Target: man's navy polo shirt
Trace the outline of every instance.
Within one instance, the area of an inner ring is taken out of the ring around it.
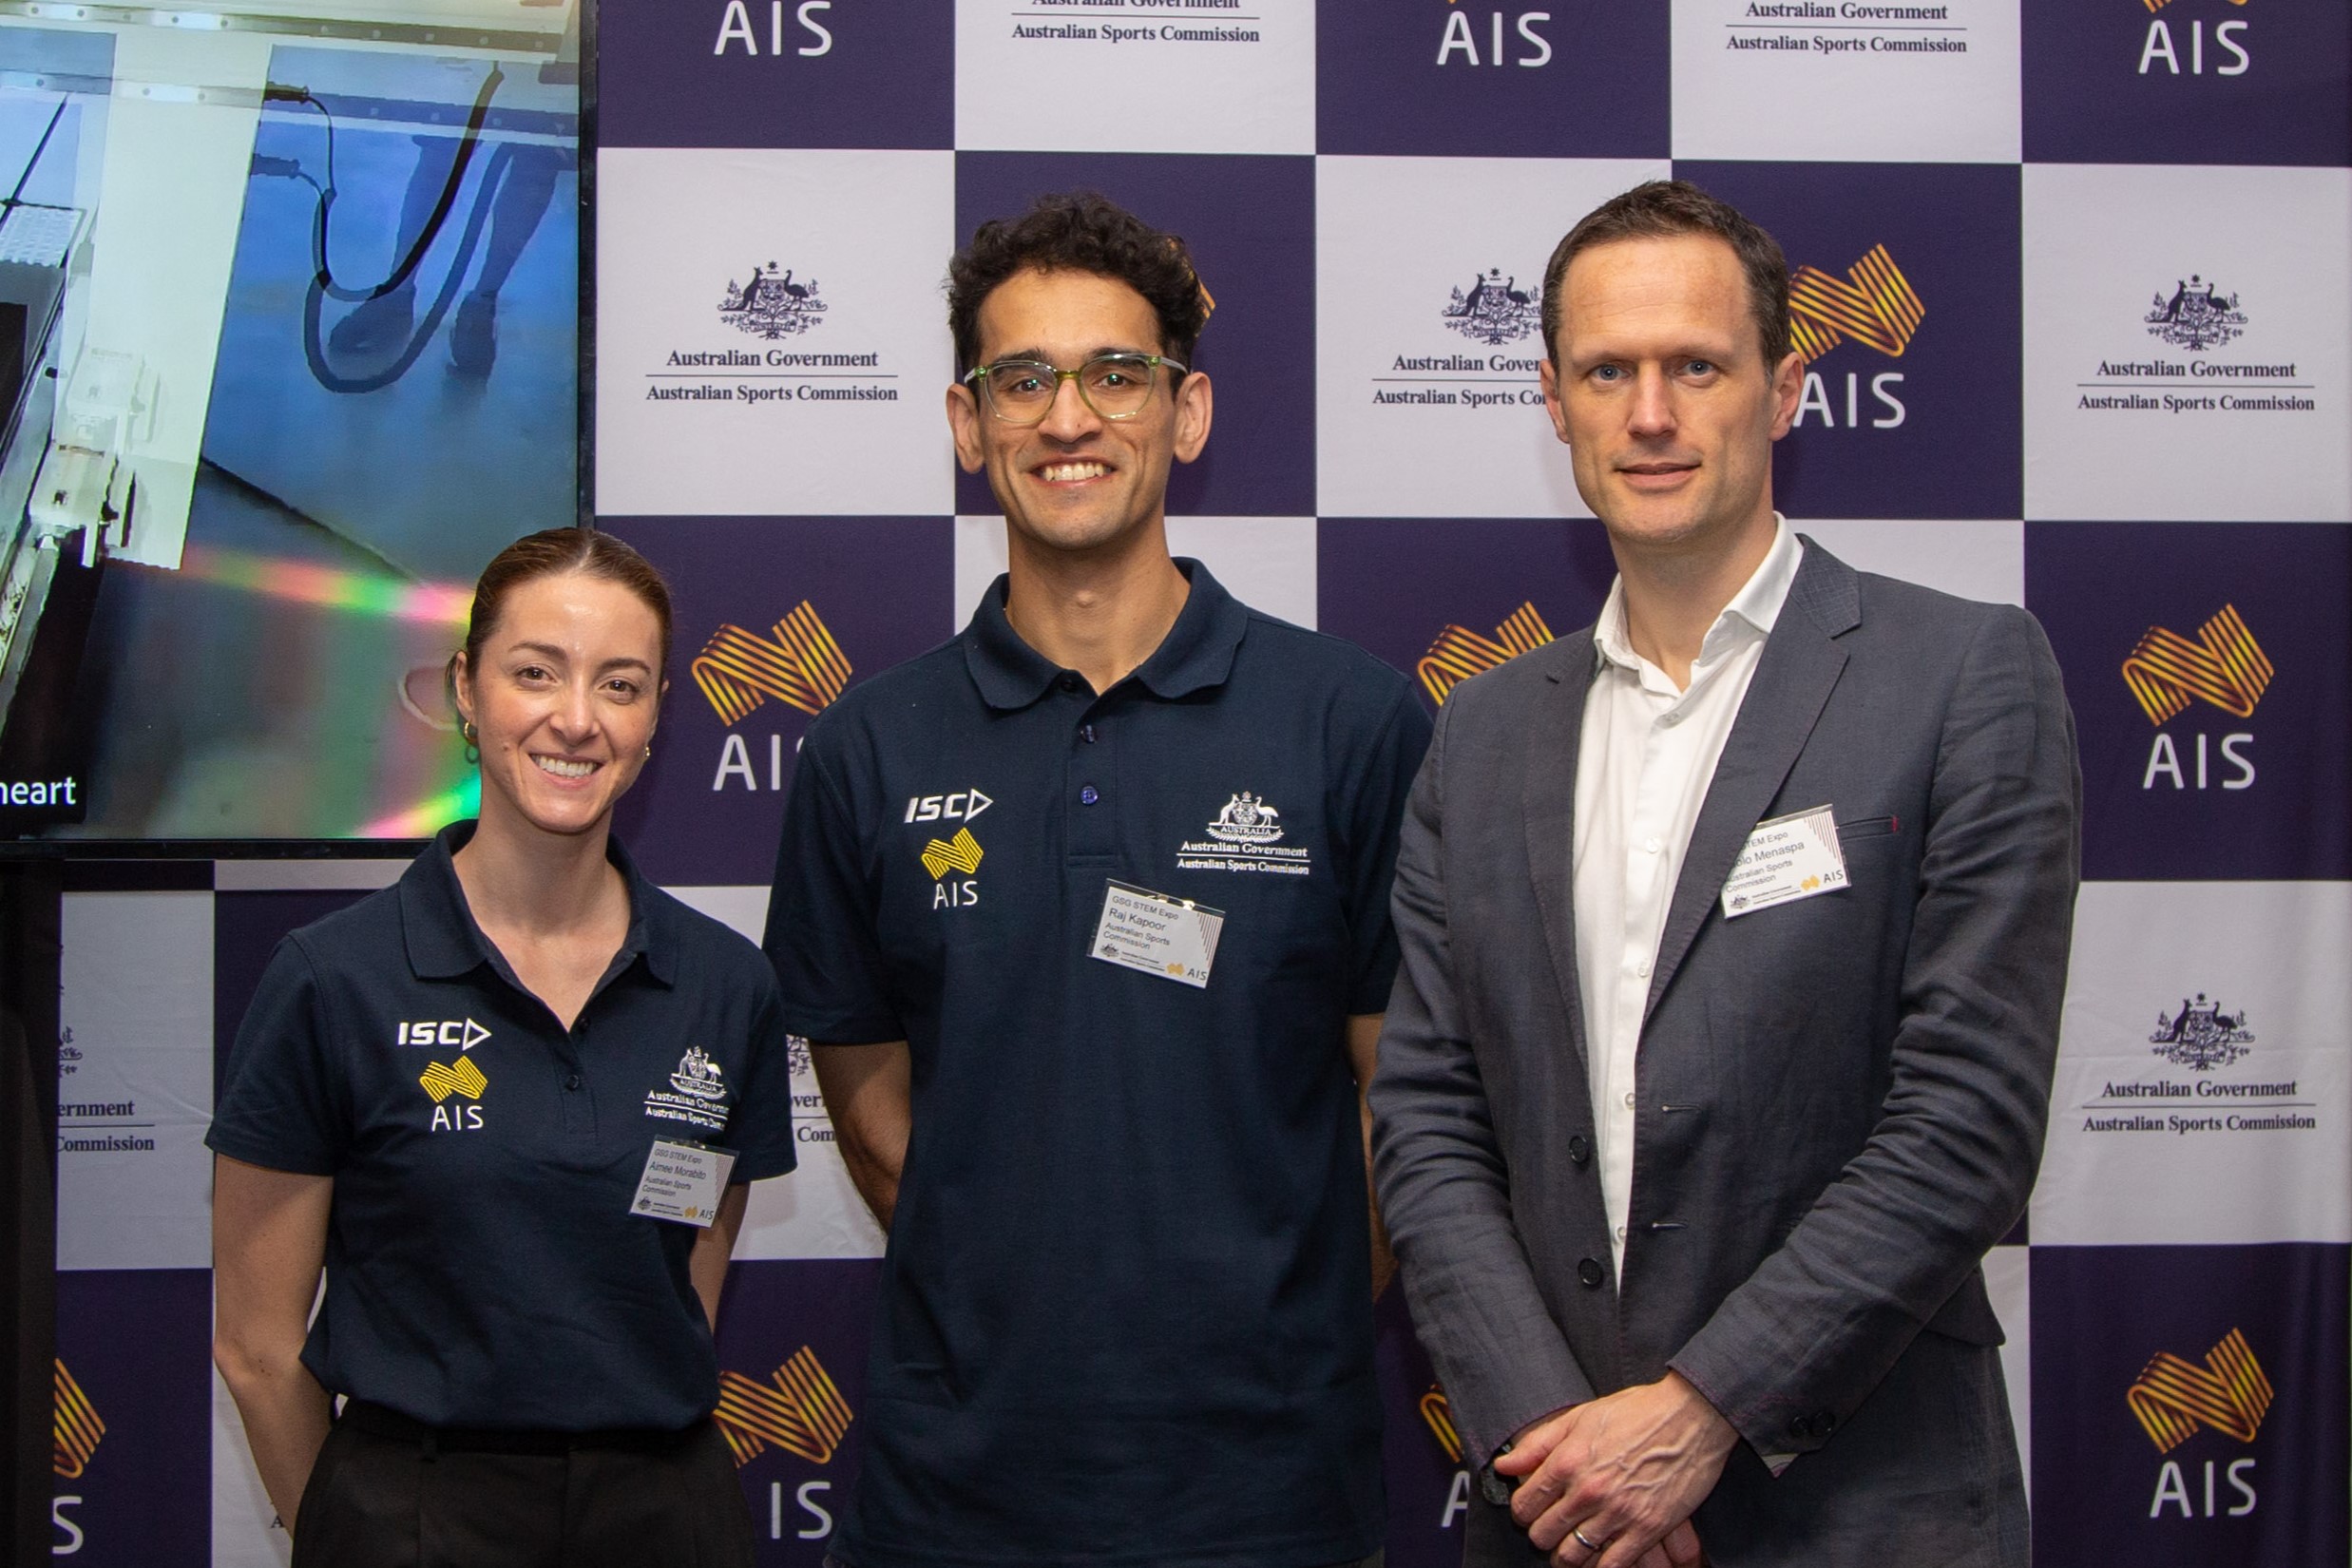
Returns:
[[[449,827],[395,885],[286,937],[273,956],[234,1044],[207,1144],[218,1153],[262,1167],[335,1178],[325,1257],[326,1291],[302,1358],[326,1389],[368,1399],[435,1425],[548,1430],[684,1426],[711,1411],[717,1398],[716,1348],[688,1269],[698,1230],[629,1212],[649,1150],[656,1138],[703,1141],[739,1152],[733,1184],[793,1169],[787,1043],[772,970],[748,941],[646,883],[613,840],[609,855],[627,879],[633,918],[626,940],[570,1031],[522,985],[469,915],[451,860],[474,825]]]
[[[1399,817],[1430,727],[1405,679],[1354,646],[1248,610],[1195,563],[1181,561],[1192,589],[1175,626],[1141,668],[1101,697],[1023,643],[1005,618],[1001,579],[960,639],[850,691],[810,728],[788,801],[765,945],[782,981],[786,1026],[819,1042],[910,1042],[914,1122],[880,1288],[860,1481],[832,1553],[856,1568],[1072,1563],[1307,1565],[1354,1559],[1377,1548],[1384,1533],[1363,1146],[1343,1020],[1384,1010],[1397,959],[1387,907]],[[1112,879],[1225,911],[1209,984],[1200,989],[1089,956]]]

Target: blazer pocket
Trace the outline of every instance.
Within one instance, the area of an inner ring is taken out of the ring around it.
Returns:
[[[1837,823],[1837,832],[1841,845],[1858,840],[1892,834],[1898,830],[1899,819],[1891,814],[1855,819]]]

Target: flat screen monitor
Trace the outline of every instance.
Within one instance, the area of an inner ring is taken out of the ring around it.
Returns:
[[[0,17],[0,839],[123,842],[413,839],[471,810],[471,787],[443,678],[482,565],[509,540],[579,516],[582,92],[578,0],[238,0],[211,10],[114,4],[100,22]]]

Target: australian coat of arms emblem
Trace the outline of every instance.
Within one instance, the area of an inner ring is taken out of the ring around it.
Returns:
[[[678,1069],[670,1078],[670,1082],[680,1093],[704,1100],[724,1099],[727,1093],[720,1065],[711,1061],[701,1047],[692,1047],[682,1057]]]
[[[1281,838],[1283,832],[1279,822],[1279,812],[1249,791],[1233,795],[1206,830],[1211,836],[1229,843],[1268,843]]]
[[[779,270],[773,260],[764,269],[755,266],[749,281],[739,285],[731,280],[718,313],[722,320],[750,335],[773,340],[809,330],[827,310],[814,279],[795,282],[794,269]]]
[[[2150,1037],[2155,1053],[2180,1065],[2202,1071],[2228,1065],[2247,1054],[2254,1038],[2243,1009],[2235,1015],[2223,1013],[2219,1004],[2199,992],[2193,1002],[2184,999],[2178,1011],[2169,1016],[2160,1011],[2156,1031]]]
[[[1499,267],[1481,275],[1476,275],[1470,289],[1453,288],[1451,300],[1441,315],[1444,324],[1468,337],[1496,347],[1522,339],[1539,327],[1542,291],[1539,284],[1522,292],[1516,288],[1516,275],[1506,279]]]
[[[2169,300],[2159,294],[2152,297],[2153,309],[2145,318],[2150,334],[2173,346],[2191,351],[2203,351],[2240,336],[2248,317],[2239,307],[2238,296],[2220,296],[2214,284],[2194,275],[2189,280],[2179,283]]]

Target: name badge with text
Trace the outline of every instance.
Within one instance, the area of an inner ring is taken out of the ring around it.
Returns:
[[[733,1152],[683,1140],[658,1139],[652,1144],[632,1206],[634,1214],[707,1228],[714,1220],[736,1155]]]
[[[1727,920],[1778,905],[1845,889],[1848,883],[1831,806],[1826,805],[1760,823],[1751,832],[1724,885],[1720,900]]]
[[[1091,946],[1092,955],[1102,961],[1198,987],[1206,987],[1225,916],[1222,911],[1112,880],[1107,884],[1105,901]]]

